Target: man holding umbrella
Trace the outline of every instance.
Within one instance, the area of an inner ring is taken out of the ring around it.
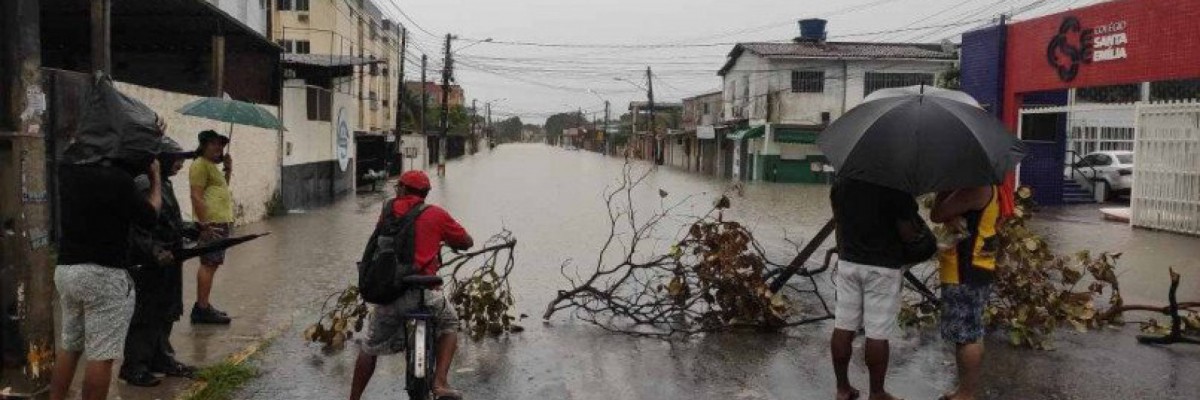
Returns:
[[[201,132],[199,136],[200,147],[197,160],[192,163],[189,175],[194,216],[197,222],[201,222],[202,236],[201,246],[221,241],[230,235],[234,221],[232,196],[228,186],[232,171],[232,159],[226,152],[234,131],[234,125],[242,125],[274,130],[283,130],[281,121],[269,111],[255,104],[226,97],[201,98],[187,104],[177,110],[180,114],[217,121],[229,124],[229,136],[224,136],[210,130]],[[201,266],[197,275],[197,300],[191,314],[192,323],[227,324],[231,321],[226,314],[213,306],[209,299],[216,271],[224,262],[224,250],[212,252],[201,257]],[[223,165],[223,171],[216,166]]]
[[[919,86],[878,90],[832,124],[821,135],[817,143],[836,169],[839,181],[831,193],[841,255],[838,274],[837,321],[831,343],[839,400],[855,399],[860,395],[849,383],[847,372],[854,332],[860,328],[866,328],[868,339],[866,351],[871,380],[871,400],[886,400],[894,398],[884,389],[888,353],[887,338],[895,332],[903,265],[924,261],[911,256],[916,245],[927,243],[932,234],[915,219],[916,207],[913,196],[929,193],[996,185],[1017,165],[1024,153],[1022,144],[968,94]]]
[[[209,129],[200,133],[198,139],[199,143],[198,156],[189,169],[190,194],[195,220],[201,225],[201,245],[229,237],[234,221],[232,195],[229,187],[232,171],[232,161],[230,155],[225,153],[225,148],[229,143],[229,138]],[[218,250],[201,256],[200,261],[201,265],[197,274],[197,299],[191,312],[191,322],[201,324],[230,324],[230,318],[223,312],[214,307],[209,300],[216,271],[224,262],[225,250]]]

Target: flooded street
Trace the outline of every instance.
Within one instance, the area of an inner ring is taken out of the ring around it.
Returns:
[[[621,177],[622,161],[588,152],[574,152],[538,145],[507,145],[450,164],[446,179],[434,178],[430,201],[445,207],[475,236],[477,242],[505,228],[518,238],[517,266],[511,278],[518,312],[532,316],[520,322],[527,331],[498,339],[462,340],[451,381],[473,399],[831,399],[835,390],[827,349],[831,321],[794,328],[780,334],[734,333],[704,336],[678,343],[613,335],[559,312],[546,324],[539,317],[556,292],[568,287],[559,270],[565,259],[586,274],[609,228],[601,194]],[[266,335],[279,334],[259,357],[261,374],[234,398],[262,399],[341,398],[347,395],[355,352],[353,347],[330,355],[301,341],[300,332],[316,318],[322,299],[356,279],[353,262],[359,257],[384,196],[360,195],[328,208],[276,219],[244,228],[245,232],[269,230],[274,234],[231,252],[228,267],[219,274],[214,301],[236,317],[231,328],[193,327],[180,323],[175,335],[183,360],[212,364],[210,346],[240,346]],[[1159,348],[1136,345],[1132,326],[1121,331],[1059,335],[1057,352],[1015,349],[993,336],[985,370],[987,399],[1193,399],[1200,388],[1200,347]],[[1124,251],[1122,282],[1130,302],[1165,302],[1166,266],[1176,266],[1184,275],[1181,298],[1200,296],[1200,239],[1143,231],[1101,221],[1086,210],[1047,210],[1037,225],[1061,248]],[[787,261],[796,251],[784,238],[803,241],[829,218],[827,186],[753,183],[746,185],[742,198],[735,195],[729,216],[751,227],[776,261]],[[909,399],[934,399],[952,385],[953,357],[933,330],[910,330],[893,344],[889,389]],[[659,189],[669,192],[668,200],[695,196],[690,212],[702,214],[730,183],[663,167],[650,174],[635,199],[639,207],[656,207]],[[366,398],[403,399],[403,358],[382,358]],[[851,374],[857,386],[867,386],[859,340]],[[817,278],[823,292],[829,293],[828,274]]]

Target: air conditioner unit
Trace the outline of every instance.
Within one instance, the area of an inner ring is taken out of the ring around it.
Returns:
[[[304,23],[308,23],[309,21],[309,13],[305,12],[303,12],[297,14],[297,20],[300,22]]]

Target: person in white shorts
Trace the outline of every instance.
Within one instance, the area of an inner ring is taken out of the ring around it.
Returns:
[[[865,358],[870,378],[870,400],[890,400],[897,399],[885,390],[885,381],[889,359],[889,338],[898,333],[898,316],[902,277],[903,242],[901,238],[901,226],[910,223],[917,210],[915,199],[907,193],[858,180],[841,178],[835,184],[831,192],[831,202],[837,226],[837,243],[839,260],[834,279],[836,288],[835,326],[831,339],[831,353],[837,384],[836,400],[852,400],[860,398],[860,392],[849,382],[848,371],[854,337],[860,329],[866,331]]]

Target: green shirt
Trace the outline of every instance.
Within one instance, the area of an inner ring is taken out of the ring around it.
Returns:
[[[232,195],[227,182],[223,173],[216,163],[204,158],[196,158],[190,166],[189,175],[190,186],[194,188],[204,188],[205,220],[199,222],[212,223],[234,223]]]

